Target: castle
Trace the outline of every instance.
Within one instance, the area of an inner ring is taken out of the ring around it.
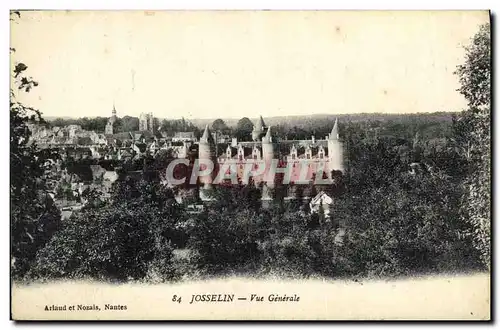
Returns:
[[[330,134],[323,139],[317,139],[313,136],[308,140],[282,140],[278,141],[273,138],[272,127],[267,127],[261,115],[255,122],[252,133],[252,142],[237,142],[234,138],[232,144],[228,145],[223,155],[215,155],[215,141],[207,124],[199,143],[198,156],[200,160],[207,159],[213,162],[223,171],[227,172],[236,171],[235,175],[238,181],[247,177],[249,168],[256,172],[264,173],[270,169],[274,163],[279,163],[279,167],[287,169],[288,180],[293,183],[301,181],[305,178],[309,180],[318,174],[331,179],[332,171],[343,171],[343,146],[339,139],[338,124],[336,120]],[[209,201],[209,191],[213,188],[214,174],[200,176],[200,199]],[[262,200],[271,199],[269,189],[273,189],[273,183],[268,180],[261,174],[252,177],[255,185],[263,183]],[[263,170],[258,172],[259,167]]]

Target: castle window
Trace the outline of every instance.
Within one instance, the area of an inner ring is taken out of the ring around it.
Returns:
[[[253,156],[254,161],[255,160],[257,160],[257,156],[255,153]]]
[[[240,153],[239,158],[239,160],[242,161],[243,159],[243,157]]]
[[[292,154],[292,160],[295,160],[295,154]]]
[[[311,158],[310,154],[307,154],[306,158],[309,159]]]
[[[320,159],[323,159],[324,155],[323,157],[323,153],[320,153],[319,155]]]

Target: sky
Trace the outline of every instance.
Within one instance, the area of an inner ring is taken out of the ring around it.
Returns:
[[[11,46],[17,50],[11,57],[11,66],[20,61],[28,66],[27,73],[40,83],[29,93],[20,93],[17,99],[41,110],[44,116],[62,116],[79,117],[110,116],[114,103],[119,117],[149,112],[160,118],[230,118],[319,114],[381,113],[406,113],[462,110],[467,103],[456,90],[459,86],[454,71],[464,60],[464,48],[480,25],[489,21],[488,11],[377,11],[169,11],[45,11],[41,12],[22,12],[21,17],[11,24]]]

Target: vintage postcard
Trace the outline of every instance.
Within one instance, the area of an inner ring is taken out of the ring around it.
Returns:
[[[491,44],[490,11],[11,11],[10,178],[11,320],[486,320],[490,320],[491,218]]]

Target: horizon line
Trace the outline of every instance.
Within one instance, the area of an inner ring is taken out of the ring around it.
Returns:
[[[158,119],[173,120],[178,120],[183,118],[188,121],[193,120],[214,120],[218,119],[227,120],[239,120],[243,118],[258,118],[261,116],[264,118],[300,117],[329,116],[340,116],[344,117],[351,116],[370,115],[387,116],[410,115],[450,114],[463,112],[465,110],[443,110],[439,111],[430,111],[408,112],[366,112],[344,113],[335,113],[299,114],[271,116],[258,115],[254,117],[243,116],[239,117],[217,117],[201,118],[197,117],[193,118],[183,117],[185,116],[177,117],[165,117],[153,116]],[[47,120],[64,119],[98,118],[108,118],[112,116],[81,116],[77,117],[73,116],[62,116],[44,115],[42,111],[42,118],[52,118]],[[131,117],[139,118],[141,115],[130,115],[126,114],[122,116],[117,115],[118,118]]]

